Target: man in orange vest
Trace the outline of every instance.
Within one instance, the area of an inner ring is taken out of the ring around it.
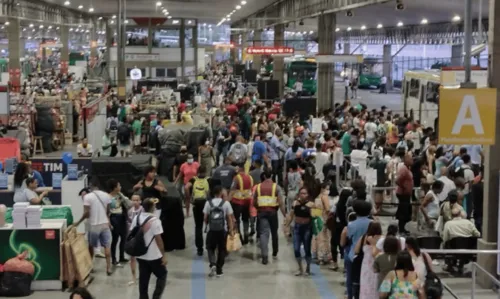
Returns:
[[[271,234],[272,238],[273,258],[276,258],[278,253],[278,228],[279,224],[278,219],[278,209],[280,209],[284,217],[286,217],[286,213],[283,198],[283,191],[280,186],[272,181],[272,172],[269,170],[265,170],[262,175],[263,182],[256,186],[254,194],[254,204],[257,209],[257,217],[260,240],[260,245],[262,260],[262,264],[268,264],[268,251],[269,235]]]
[[[249,234],[249,206],[252,198],[252,194],[253,180],[251,176],[245,173],[244,164],[238,164],[237,169],[238,173],[234,177],[230,193],[231,203],[233,209],[234,215],[236,222],[236,226],[239,232],[242,239],[242,244],[244,245],[248,244]],[[240,219],[243,223],[243,233],[241,233],[240,226]]]

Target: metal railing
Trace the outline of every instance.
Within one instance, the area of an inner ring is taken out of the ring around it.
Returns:
[[[457,299],[461,299],[462,298],[458,296],[447,284],[442,281],[441,282],[443,287],[445,291],[447,291],[453,298]]]
[[[483,273],[487,275],[497,288],[500,288],[500,281],[490,273],[475,262],[473,262],[472,265],[472,280],[471,297],[469,298],[474,299],[475,297],[476,290],[477,272],[478,270]],[[496,252],[496,254],[500,253],[500,251],[490,250],[476,250],[480,252],[477,253],[482,253],[485,251],[492,252]],[[497,291],[497,297],[500,299],[500,291]]]

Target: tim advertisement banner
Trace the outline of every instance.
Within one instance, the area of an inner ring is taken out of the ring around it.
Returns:
[[[68,165],[63,162],[61,158],[44,158],[36,159],[36,158],[31,160],[31,166],[33,170],[37,170],[43,178],[44,182],[46,186],[52,186],[52,173],[62,173],[64,177],[68,174]],[[78,164],[78,171],[82,171],[90,175],[92,164],[92,159],[86,158],[77,158],[72,160],[71,164]]]
[[[4,264],[8,260],[28,250],[28,260],[32,262],[35,268],[34,276],[34,280],[59,280],[61,275],[60,230],[42,229],[26,229],[22,230],[0,230],[0,264]]]

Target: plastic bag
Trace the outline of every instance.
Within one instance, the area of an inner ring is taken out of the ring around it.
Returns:
[[[28,253],[29,252],[25,251],[23,253],[13,258],[12,258],[5,262],[4,267],[4,271],[7,272],[18,272],[33,275],[35,270],[34,266],[30,261],[26,260],[26,258]]]
[[[320,235],[318,234],[322,231],[324,224],[324,222],[322,218],[320,217],[314,217],[313,220],[313,235],[315,236]]]
[[[0,287],[0,296],[13,297],[18,297],[29,296],[31,293],[31,284],[34,277],[30,274],[18,272],[4,272],[1,278]]]
[[[230,234],[227,239],[226,248],[228,252],[232,252],[240,250],[242,248],[242,244],[241,242],[239,233],[236,233],[232,235]]]

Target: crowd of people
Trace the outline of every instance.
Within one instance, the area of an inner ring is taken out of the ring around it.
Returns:
[[[364,104],[352,105],[349,100],[319,114],[322,121],[322,131],[313,133],[312,118],[300,119],[300,114],[285,116],[281,102],[263,103],[256,92],[240,89],[222,67],[209,69],[204,77],[224,92],[223,101],[217,105],[212,101],[213,93],[206,98],[214,114],[206,121],[212,125],[212,135],[199,147],[197,155],[188,151],[184,144],[176,158],[172,177],[185,208],[185,216],[195,220],[195,244],[199,257],[207,250],[209,263],[208,276],[223,277],[227,236],[239,235],[243,247],[256,242],[261,252],[261,264],[266,265],[270,262],[269,243],[271,238],[271,255],[274,260],[279,254],[280,213],[284,219],[280,226],[285,236],[292,239],[297,266],[296,276],[311,276],[311,264],[315,262],[334,271],[345,270],[346,298],[440,298],[442,289],[433,268],[438,263],[420,249],[419,236],[440,236],[446,245],[455,238],[480,237],[482,217],[482,149],[476,145],[446,146],[437,144],[437,136],[432,128],[424,128],[408,115],[396,114],[386,108],[368,110]],[[130,258],[135,283],[135,263],[139,264],[139,287],[141,298],[147,298],[147,286],[152,273],[158,278],[153,298],[159,298],[165,286],[167,276],[165,251],[161,236],[163,231],[156,203],[168,190],[156,176],[156,168],[150,167],[145,170],[145,179],[137,184],[130,199],[121,193],[120,183],[112,179],[108,181],[106,192],[95,190],[82,190],[85,212],[76,225],[88,218],[91,251],[100,246],[105,248],[108,274],[112,274],[113,267],[128,262],[125,255],[127,234],[136,227],[143,229],[144,242],[148,245],[147,253]],[[397,223],[391,223],[384,234],[381,213],[393,196],[397,198]],[[376,184],[370,187],[358,173],[360,163],[365,163],[377,173]],[[336,176],[350,173],[349,188],[342,188],[336,184]],[[448,271],[464,266],[452,260],[447,262]],[[335,158],[340,153],[344,158],[342,163],[336,163]],[[140,133],[140,127],[132,125],[135,129],[127,135]],[[125,109],[125,102],[117,110]],[[107,127],[114,127],[111,119]],[[123,117],[118,123],[127,122]]]

